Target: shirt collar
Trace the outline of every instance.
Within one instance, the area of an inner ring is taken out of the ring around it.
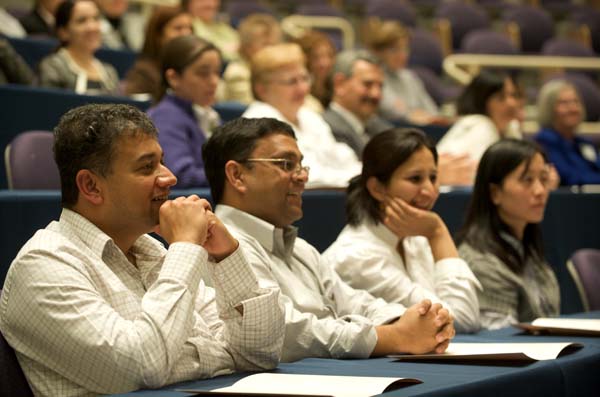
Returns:
[[[220,119],[219,115],[212,107],[208,106],[201,106],[196,104],[192,104],[192,108],[195,114],[198,123],[201,129],[204,133],[207,139],[212,135],[212,131],[220,125]]]
[[[365,130],[365,127],[363,122],[351,112],[336,102],[331,101],[330,105],[331,109],[336,112],[349,123],[354,131],[360,134],[364,134]]]
[[[509,233],[505,231],[500,231],[499,236],[510,245],[518,252],[522,259],[524,256],[524,250],[522,242],[516,238],[516,237]]]
[[[167,89],[167,93],[166,94],[165,99],[174,103],[183,109],[190,114],[195,116],[195,115],[192,102],[186,99],[184,99],[175,95],[171,89]]]
[[[113,250],[121,251],[112,238],[105,233],[93,223],[83,216],[76,212],[67,208],[63,208],[60,218],[60,223],[62,228],[75,236],[97,256],[103,258],[111,251],[116,252]],[[131,247],[130,252],[139,259],[148,260],[163,257],[162,244],[155,239],[145,234],[137,239]]]
[[[225,221],[226,220],[242,232],[251,236],[258,241],[260,245],[270,252],[286,260],[291,258],[297,234],[297,228],[293,226],[289,226],[284,228],[278,228],[271,224],[257,217],[233,207],[223,204],[219,204],[216,209],[216,215]]]
[[[366,228],[370,230],[377,238],[381,240],[388,245],[395,246],[398,242],[399,238],[381,222],[375,223],[369,220],[365,224]]]

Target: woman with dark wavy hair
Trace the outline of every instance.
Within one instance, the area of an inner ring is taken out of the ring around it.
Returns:
[[[538,317],[554,316],[559,314],[559,287],[554,273],[544,259],[539,224],[542,220],[549,193],[550,173],[544,153],[535,143],[513,139],[504,139],[490,146],[480,161],[466,221],[458,235],[459,253],[469,264],[483,286],[483,290],[479,294],[482,327],[490,329],[500,328],[517,322],[531,321]]]
[[[473,332],[479,329],[479,309],[476,290],[480,285],[465,261],[459,258],[450,233],[440,216],[431,210],[439,194],[437,175],[437,153],[434,145],[422,131],[414,129],[392,129],[374,136],[364,149],[362,173],[351,181],[347,191],[348,195],[346,210],[348,223],[331,247],[324,254],[344,281],[356,288],[365,289],[375,296],[388,301],[410,306],[424,299],[442,303],[454,316],[457,332]]]

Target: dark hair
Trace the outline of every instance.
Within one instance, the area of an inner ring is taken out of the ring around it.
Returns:
[[[366,218],[377,224],[380,220],[380,203],[372,196],[367,188],[367,182],[370,177],[374,177],[383,184],[388,184],[394,171],[405,162],[418,150],[425,147],[432,152],[436,165],[438,157],[435,146],[430,138],[421,130],[410,128],[394,128],[375,135],[367,144],[363,152],[363,164],[362,173],[351,180],[347,190],[346,216],[349,224],[355,226],[361,223]]]
[[[523,237],[524,259],[515,248],[500,236],[501,232],[512,234],[509,227],[501,219],[491,197],[491,185],[501,186],[508,175],[524,162],[527,170],[535,154],[541,154],[546,162],[546,157],[541,148],[533,142],[514,139],[502,139],[488,148],[483,155],[479,163],[477,174],[465,222],[457,235],[457,243],[466,242],[478,251],[489,252],[500,259],[504,263],[515,273],[521,273],[527,257],[531,256],[542,260],[543,254],[540,225],[536,224],[526,224]]]
[[[58,125],[54,130],[54,151],[55,161],[58,167],[61,181],[62,199],[62,205],[67,208],[76,204],[79,192],[75,179],[78,172],[83,169],[88,169],[102,176],[110,174],[113,159],[119,139],[127,136],[146,135],[157,139],[158,133],[155,127],[147,115],[135,107],[121,104],[91,104],[72,109],[62,116]]]
[[[512,78],[507,74],[483,70],[477,75],[463,91],[457,100],[457,113],[460,115],[478,114],[487,115],[487,102],[491,96],[503,90],[506,78]]]
[[[54,30],[58,36],[59,28],[66,28],[73,16],[73,12],[76,3],[83,1],[88,1],[93,3],[97,6],[94,0],[65,0],[60,3],[56,9],[54,14],[55,20],[55,25]],[[57,49],[68,45],[68,42],[61,40],[59,36],[60,43]]]
[[[171,21],[181,15],[188,13],[183,8],[175,6],[158,6],[153,11],[149,19],[148,20],[145,32],[145,40],[141,52],[141,54],[157,62],[160,62],[161,48],[161,38],[164,32],[165,26]]]
[[[211,43],[193,34],[174,38],[166,43],[161,52],[161,67],[163,87],[163,91],[162,96],[168,87],[168,83],[165,74],[168,69],[173,69],[179,74],[183,73],[184,69],[194,62],[206,52],[213,50],[220,54],[220,51]]]
[[[210,185],[212,198],[217,205],[223,198],[225,179],[225,165],[230,159],[241,163],[247,159],[255,149],[256,143],[259,139],[272,134],[283,134],[296,138],[292,127],[288,124],[273,118],[258,118],[254,119],[242,118],[237,118],[216,128],[209,140],[203,145],[202,152],[206,175]]]

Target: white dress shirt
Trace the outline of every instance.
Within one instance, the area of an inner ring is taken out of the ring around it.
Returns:
[[[502,138],[502,136],[509,138],[522,139],[519,123],[515,120],[511,121],[508,126],[504,135],[501,135],[496,126],[488,116],[478,114],[474,114],[460,117],[444,135],[440,140],[436,146],[437,150],[440,154],[447,153],[456,155],[469,154],[474,161],[478,162],[487,148]]]
[[[259,279],[267,283],[280,286],[286,310],[286,333],[281,361],[292,361],[307,357],[366,358],[372,353],[377,341],[375,326],[391,322],[403,314],[405,307],[399,304],[389,304],[381,299],[376,299],[366,291],[354,289],[342,281],[332,268],[330,264],[324,261],[318,251],[304,240],[296,237],[296,228],[290,227],[284,229],[278,228],[258,218],[229,206],[217,205],[216,213],[238,239]]]
[[[277,365],[284,334],[284,318],[277,289],[261,289],[240,248],[220,263],[208,263],[208,254],[201,246],[189,243],[173,243],[167,252],[158,241],[148,235],[140,236],[130,251],[135,257],[137,266],[132,265],[112,239],[81,215],[64,208],[60,220],[37,232],[20,251],[9,269],[0,302],[0,329],[12,347],[36,396],[80,396],[126,392],[141,388],[154,388],[179,381],[217,376],[239,370],[271,369]],[[217,290],[206,287],[201,279],[201,267],[213,278]],[[235,308],[242,305],[243,316]]]
[[[328,124],[323,120],[322,116],[303,105],[298,112],[298,125],[293,124],[282,115],[275,107],[263,102],[255,101],[247,109],[241,117],[251,118],[270,117],[286,122],[292,126],[296,135],[299,148],[304,156],[303,164],[310,167],[310,173],[307,187],[311,188],[328,187],[346,187],[350,179],[360,173],[362,166],[355,153],[348,145],[336,141]]]
[[[365,289],[375,296],[390,302],[400,303],[408,307],[425,299],[440,303],[454,315],[457,332],[473,332],[479,330],[479,307],[476,288],[482,288],[465,261],[459,258],[445,258],[435,262],[428,240],[423,235],[403,238],[404,259],[396,249],[399,239],[385,225],[366,222],[356,227],[346,226],[335,241],[323,254],[326,261],[332,265],[343,280],[355,288]]]

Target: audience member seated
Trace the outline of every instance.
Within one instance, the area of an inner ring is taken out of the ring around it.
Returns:
[[[55,131],[54,151],[61,178],[63,208],[60,218],[35,234],[18,253],[7,274],[0,301],[0,331],[13,348],[35,396],[75,396],[122,393],[142,388],[157,388],[171,383],[226,374],[234,371],[265,370],[274,368],[278,363],[284,337],[284,315],[278,290],[261,287],[238,243],[211,210],[210,203],[194,195],[168,201],[169,191],[177,179],[161,161],[162,151],[157,139],[157,131],[148,118],[136,108],[125,105],[88,105],[71,110],[63,116]],[[169,244],[168,250],[147,234],[156,229]],[[206,287],[201,274],[214,278],[214,289]]]
[[[293,126],[300,147],[306,162],[312,168],[312,177],[308,184],[310,188],[325,187],[346,187],[350,179],[360,172],[360,161],[348,145],[336,141],[328,124],[323,120],[322,116],[303,105],[310,86],[310,77],[306,69],[304,55],[300,47],[292,42],[266,47],[256,53],[251,62],[253,92],[256,99],[244,113],[243,117],[253,118],[272,117],[287,122]]]
[[[479,308],[476,289],[482,288],[465,261],[460,259],[449,231],[440,216],[431,210],[439,194],[437,175],[437,153],[431,140],[420,130],[408,129],[392,129],[373,137],[366,147],[363,156],[363,172],[352,180],[347,191],[346,211],[348,223],[336,240],[325,252],[323,256],[345,282],[357,289],[364,289],[376,297],[409,306],[426,299],[443,304],[455,318],[455,326],[458,332],[476,332],[479,328]]]
[[[248,105],[254,100],[251,85],[251,79],[250,60],[257,51],[267,46],[277,44],[282,41],[282,33],[278,21],[272,16],[268,14],[251,14],[242,20],[238,27],[238,33],[240,38],[239,59],[229,62],[223,74],[222,84],[219,88],[220,92],[217,95],[220,101],[233,101]]]
[[[219,116],[211,107],[214,102],[221,69],[221,60],[218,48],[192,34],[175,38],[168,42],[163,49],[161,61],[164,80],[168,87],[167,92],[158,104],[148,111],[159,132],[159,140],[164,152],[164,162],[173,172],[178,179],[177,188],[206,187],[207,183],[201,151],[203,145],[213,128],[220,124]]]
[[[337,55],[336,61],[330,77],[333,90],[333,98],[323,115],[324,120],[328,123],[336,140],[347,144],[353,149],[357,157],[361,158],[364,147],[371,137],[385,130],[390,129],[393,125],[377,115],[378,108],[381,98],[383,79],[383,72],[377,59],[366,50],[347,50]]]
[[[437,144],[437,149],[441,156],[452,156],[463,159],[467,155],[470,161],[462,176],[450,175],[445,175],[445,178],[455,179],[455,184],[472,185],[477,164],[483,153],[489,146],[503,137],[520,137],[520,130],[514,127],[513,121],[519,116],[519,105],[516,86],[513,81],[508,75],[483,70],[464,90],[457,101],[457,111],[459,118]],[[447,174],[446,170],[440,164],[440,172]]]
[[[218,204],[216,213],[235,235],[259,279],[263,284],[281,288],[286,317],[286,329],[282,361],[293,361],[307,357],[362,358],[387,354],[400,351],[413,353],[445,350],[454,333],[452,317],[445,308],[426,300],[406,309],[401,305],[378,300],[363,290],[357,290],[344,283],[313,246],[297,237],[296,230],[291,224],[302,217],[302,193],[308,178],[308,167],[303,166],[301,153],[297,145],[292,128],[287,124],[271,118],[252,119],[238,118],[218,128],[203,149],[213,200]]]
[[[145,20],[141,14],[128,11],[129,5],[129,0],[95,0],[101,13],[101,18],[100,20],[103,46],[113,49],[130,50],[137,51],[141,49],[144,39],[144,30]]]
[[[11,37],[15,37],[22,38],[26,36],[26,31],[20,23],[18,19],[5,10],[4,7],[0,7],[0,34]]]
[[[95,51],[101,47],[101,38],[98,8],[93,0],[66,0],[59,5],[56,14],[56,32],[60,42],[60,47],[56,52],[44,58],[39,65],[39,82],[41,86],[60,88],[74,91],[79,94],[117,94],[119,81],[117,73],[114,67],[97,59],[94,55]]]
[[[520,322],[527,322],[539,317],[555,316],[559,314],[560,304],[559,286],[555,275],[543,256],[540,227],[549,193],[550,176],[547,161],[542,151],[535,143],[510,138],[501,140],[489,147],[481,158],[465,223],[458,234],[459,254],[470,266],[484,288],[478,293],[482,328],[496,329]]]
[[[20,18],[20,22],[26,31],[28,35],[55,36],[55,13],[58,6],[63,0],[36,0],[33,7],[29,13]]]
[[[160,63],[160,58],[161,50],[168,41],[176,37],[192,34],[192,23],[191,16],[180,7],[164,6],[159,6],[154,9],[148,21],[146,28],[145,40],[140,55],[134,65],[127,73],[123,86],[123,90],[126,95],[141,94],[147,94],[155,103],[159,100],[163,92],[162,77]]]
[[[34,77],[33,73],[27,64],[15,50],[7,40],[0,38],[0,84],[12,83],[13,84],[22,84],[29,85],[33,83]]]
[[[193,30],[196,35],[214,44],[220,51],[223,57],[227,61],[238,59],[239,41],[239,37],[237,31],[227,23],[218,20],[218,14],[220,6],[220,0],[181,0],[182,6],[193,16]]]
[[[307,97],[307,105],[314,110],[320,113],[327,107],[331,99],[332,91],[330,76],[336,56],[336,49],[331,39],[326,34],[316,31],[308,31],[295,41],[301,46],[306,58],[306,66],[311,76],[312,81],[310,93],[311,95]]]
[[[442,122],[448,125],[448,121],[441,117],[435,101],[430,97],[418,76],[407,68],[410,48],[408,33],[397,21],[380,21],[376,19],[371,19],[366,39],[366,44],[383,63],[385,75],[382,101],[380,107],[380,111],[383,117],[389,120],[404,120],[414,124],[421,125]]]
[[[600,184],[600,155],[597,148],[587,139],[577,135],[577,129],[584,118],[584,107],[575,87],[570,83],[564,80],[552,80],[543,86],[538,96],[538,119],[541,129],[534,139],[545,149],[551,163],[555,166],[560,176],[561,185]]]

